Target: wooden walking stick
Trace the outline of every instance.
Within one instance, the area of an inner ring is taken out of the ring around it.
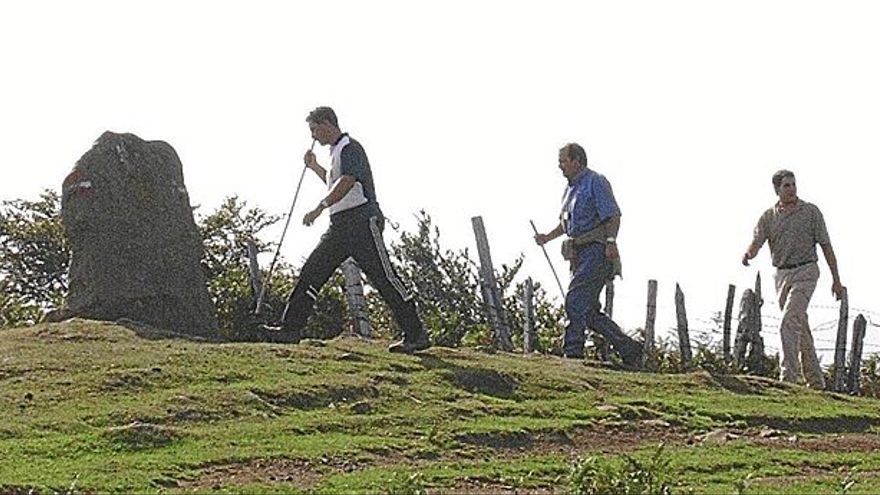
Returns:
[[[540,246],[547,261],[550,266],[551,270],[556,281],[564,302],[565,298],[565,292],[556,271],[548,254],[544,246],[542,245]],[[536,235],[540,235],[536,227],[534,221],[530,220],[531,225],[535,234]]]

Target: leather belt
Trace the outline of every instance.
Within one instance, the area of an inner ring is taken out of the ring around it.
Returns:
[[[780,266],[777,267],[777,269],[784,270],[792,269],[804,266],[816,262],[815,260],[810,260],[810,261]]]

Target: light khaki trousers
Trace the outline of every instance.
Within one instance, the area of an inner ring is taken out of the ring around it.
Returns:
[[[783,315],[780,332],[781,336],[782,352],[781,379],[787,382],[800,383],[803,378],[810,387],[816,389],[824,389],[824,380],[809,326],[807,311],[810,299],[817,285],[819,270],[817,262],[795,268],[776,271],[775,280],[780,305]]]

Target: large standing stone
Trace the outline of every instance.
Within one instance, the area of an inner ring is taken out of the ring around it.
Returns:
[[[105,132],[81,158],[63,184],[62,219],[71,247],[70,281],[66,315],[113,321],[123,317],[178,332],[207,337],[216,337],[218,325],[215,311],[207,291],[205,275],[200,265],[203,249],[202,240],[195,223],[184,182],[181,162],[174,149],[163,141],[145,141],[134,135]]]

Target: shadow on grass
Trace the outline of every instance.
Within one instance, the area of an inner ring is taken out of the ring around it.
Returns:
[[[762,388],[754,384],[732,375],[711,375],[711,379],[715,384],[728,391],[736,394],[745,395],[764,395]]]
[[[438,369],[447,370],[449,374],[443,374],[453,386],[471,393],[481,394],[503,399],[514,399],[520,384],[518,380],[512,376],[495,370],[477,367],[465,367],[456,365],[435,356],[427,355],[417,355],[425,369],[431,370]]]

